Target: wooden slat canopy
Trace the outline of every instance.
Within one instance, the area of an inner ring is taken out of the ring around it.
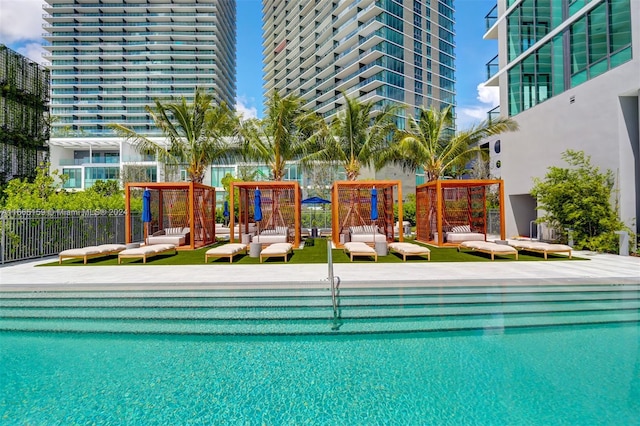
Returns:
[[[453,180],[437,180],[416,186],[416,240],[422,242],[440,246],[447,245],[444,240],[445,233],[451,231],[454,226],[469,226],[471,232],[487,234],[487,198],[488,194],[494,194],[499,205],[500,225],[500,238],[505,240],[504,211],[504,192],[502,180]]]
[[[215,240],[215,188],[205,185],[192,182],[141,182],[139,183],[126,183],[125,188],[126,222],[125,226],[126,243],[132,243],[131,202],[136,199],[142,199],[142,194],[146,188],[151,192],[151,204],[152,220],[148,234],[167,228],[180,227],[190,227],[190,236],[188,244],[181,248],[193,249],[212,244]]]
[[[350,226],[375,225],[385,234],[387,241],[395,241],[394,228],[394,201],[397,200],[398,206],[398,219],[402,224],[402,186],[401,181],[383,180],[373,180],[371,181],[335,181],[332,187],[332,240],[337,247],[342,247],[340,235],[348,232]],[[378,220],[371,221],[371,193],[373,188],[377,189],[378,196],[377,202]],[[403,230],[400,226],[398,239],[403,242]],[[394,188],[397,189],[394,195]]]

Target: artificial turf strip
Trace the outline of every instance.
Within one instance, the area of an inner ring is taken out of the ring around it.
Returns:
[[[316,239],[308,239],[303,249],[294,249],[286,264],[310,264],[327,262],[327,244],[325,239],[320,238]],[[204,265],[204,254],[209,248],[226,243],[222,242],[212,246],[205,247],[195,250],[179,250],[176,255],[157,255],[146,260],[148,265]],[[490,255],[476,252],[458,252],[456,248],[449,247],[444,248],[428,246],[431,251],[431,262],[491,262]],[[259,258],[253,258],[246,254],[235,255],[232,264],[228,258],[210,259],[209,264],[217,266],[221,265],[247,264],[260,264]],[[87,265],[97,266],[110,265],[118,265],[117,255],[113,256],[89,259]],[[332,249],[333,263],[350,263],[349,255],[341,249]],[[519,261],[545,261],[542,254],[519,252]],[[386,256],[378,256],[378,263],[403,263],[401,256],[390,253]],[[575,257],[569,260],[567,256],[550,254],[547,261],[587,260]],[[62,262],[62,266],[83,266],[83,259],[70,259]],[[262,264],[285,264],[282,257],[265,258]],[[123,259],[120,266],[131,265],[143,265],[142,259]],[[511,262],[516,261],[512,255],[504,257],[496,254],[494,262]],[[408,257],[406,263],[429,263],[425,257]],[[373,258],[367,257],[355,257],[353,263],[375,263]],[[59,266],[58,261],[40,265],[41,266]]]

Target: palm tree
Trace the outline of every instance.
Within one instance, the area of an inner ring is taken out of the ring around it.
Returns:
[[[242,122],[243,152],[246,160],[254,160],[263,162],[270,167],[272,180],[279,181],[284,178],[286,162],[298,160],[306,155],[313,146],[315,132],[320,128],[321,120],[316,114],[303,109],[301,98],[291,95],[281,97],[275,90],[267,101],[266,116],[261,120],[255,119]]]
[[[325,131],[322,145],[318,150],[302,159],[303,164],[311,164],[315,162],[340,162],[345,169],[347,180],[354,181],[359,177],[362,166],[369,166],[383,152],[397,129],[394,118],[399,106],[386,106],[380,111],[375,111],[375,104],[371,102],[362,103],[354,98],[350,98],[343,93],[346,104],[345,109],[339,112],[329,127]]]
[[[236,135],[238,128],[238,119],[225,103],[214,104],[213,97],[200,89],[196,89],[193,102],[189,105],[183,96],[181,102],[163,104],[160,100],[155,100],[155,109],[149,106],[145,108],[168,141],[167,145],[157,143],[125,126],[116,123],[111,126],[117,133],[131,143],[140,152],[156,154],[159,161],[171,165],[186,164],[190,182],[202,183],[206,168],[213,163],[223,163],[230,162],[239,155],[239,145],[233,143],[229,137]]]
[[[422,166],[428,181],[433,181],[438,179],[454,168],[463,168],[468,161],[476,157],[480,151],[479,142],[486,137],[518,129],[517,123],[509,118],[500,118],[484,121],[468,129],[456,133],[451,130],[453,126],[453,113],[450,105],[440,111],[433,109],[421,109],[419,119],[409,117],[407,130],[399,133],[399,141],[378,157],[378,166],[393,162],[401,164],[404,168],[414,171]]]

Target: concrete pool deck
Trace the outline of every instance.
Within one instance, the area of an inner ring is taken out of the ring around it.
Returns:
[[[210,264],[177,266],[157,265],[77,266],[35,267],[41,264],[55,261],[57,256],[37,260],[10,264],[0,267],[0,291],[42,290],[153,289],[246,288],[298,287],[319,288],[327,287],[328,268],[326,264],[271,264],[249,265]],[[580,251],[575,251],[573,256],[589,259],[588,261],[505,261],[499,260],[491,262],[417,262],[397,264],[363,262],[334,264],[334,275],[340,278],[340,286],[431,286],[454,285],[611,284],[640,284],[640,257],[621,256]]]

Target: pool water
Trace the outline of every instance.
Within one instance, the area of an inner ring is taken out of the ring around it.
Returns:
[[[4,425],[99,424],[157,425],[176,424],[357,425],[387,424],[408,425],[436,424],[529,425],[640,425],[640,331],[637,308],[630,310],[636,321],[600,324],[472,329],[462,331],[354,334],[313,334],[260,336],[49,332],[0,331],[0,423]]]

